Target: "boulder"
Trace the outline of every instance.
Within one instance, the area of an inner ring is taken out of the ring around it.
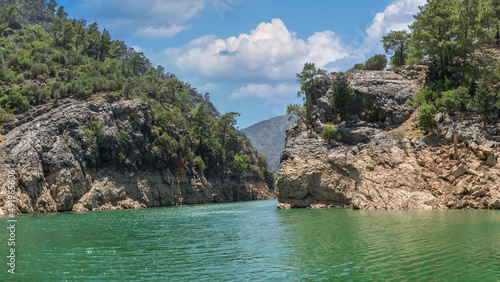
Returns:
[[[327,111],[330,111],[330,107],[329,100],[325,95],[317,100],[317,105],[318,107]]]
[[[483,197],[488,193],[484,190],[478,190],[480,191],[476,191],[471,195],[474,197]]]
[[[363,127],[340,127],[336,130],[341,136],[341,142],[343,142],[351,145],[355,145],[360,143],[364,143],[368,142],[371,138],[373,136],[379,132],[380,132],[380,130],[371,128]]]
[[[500,209],[500,200],[498,200],[494,201],[494,202],[491,206],[491,207],[496,209]]]
[[[455,178],[458,178],[467,172],[467,170],[464,165],[460,165],[460,166],[453,170],[452,173]]]
[[[495,167],[497,163],[497,159],[494,153],[491,153],[487,159],[486,164],[490,166],[491,167]]]

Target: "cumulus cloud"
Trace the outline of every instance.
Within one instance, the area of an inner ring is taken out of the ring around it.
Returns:
[[[377,13],[374,18],[371,26],[366,29],[366,36],[363,42],[363,46],[354,52],[356,54],[365,55],[375,51],[384,52],[380,41],[384,35],[388,34],[392,30],[405,30],[409,31],[409,27],[414,21],[413,15],[417,14],[420,11],[418,7],[426,4],[426,0],[399,0],[387,6],[384,12]]]
[[[247,98],[256,97],[270,100],[272,99],[276,100],[277,98],[289,95],[296,92],[297,88],[298,87],[290,85],[287,83],[282,83],[275,86],[268,84],[255,84],[251,83],[239,88],[230,95],[230,98],[233,99]]]
[[[392,30],[408,30],[408,26],[414,21],[413,15],[418,12],[418,7],[425,4],[426,0],[400,0],[391,4],[382,12],[376,14],[371,25],[367,29],[361,45],[355,46],[341,41],[334,31],[327,30],[316,33],[305,39],[300,38],[292,31],[288,30],[284,22],[276,17],[270,22],[262,22],[254,29],[249,32],[226,38],[218,38],[214,35],[207,35],[193,40],[181,48],[170,48],[164,51],[161,55],[164,65],[173,65],[179,73],[191,76],[203,77],[212,81],[238,81],[247,82],[252,80],[267,81],[277,81],[293,78],[295,73],[299,71],[305,62],[313,62],[318,66],[331,71],[345,70],[349,68],[355,63],[362,62],[375,53],[383,53],[384,51],[380,42],[383,36]]]
[[[162,53],[166,65],[174,65],[183,73],[202,76],[212,80],[229,80],[234,81],[290,79],[301,68],[305,62],[313,62],[322,67],[345,57],[349,54],[349,50],[345,47],[333,31],[317,32],[305,40],[297,37],[295,33],[288,30],[281,20],[276,18],[269,22],[262,22],[253,30],[249,33],[245,33],[224,39],[218,38],[214,35],[208,35],[193,40],[182,48],[169,48]]]

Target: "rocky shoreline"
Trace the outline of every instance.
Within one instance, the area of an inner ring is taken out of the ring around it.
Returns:
[[[85,102],[69,99],[43,105],[30,110],[2,128],[0,135],[0,209],[5,213],[7,209],[7,177],[10,170],[16,170],[16,198],[17,212],[25,213],[125,209],[189,204],[270,199],[275,197],[272,183],[267,183],[257,177],[249,175],[206,175],[187,166],[166,149],[155,149],[151,105],[139,100],[127,100],[115,101],[104,95]],[[94,120],[103,121],[102,136],[97,139],[87,132]],[[176,129],[172,128],[171,135],[180,134]]]
[[[439,114],[435,119],[437,128],[433,135],[421,136],[414,126],[416,114],[411,106],[406,105],[405,100],[413,98],[418,89],[412,79],[415,75],[406,76],[387,71],[355,71],[349,74],[350,85],[356,91],[356,99],[350,111],[349,122],[337,123],[337,140],[330,144],[313,134],[320,132],[327,123],[333,121],[328,102],[331,92],[327,84],[335,74],[326,75],[321,80],[321,84],[316,87],[315,125],[312,131],[303,125],[295,124],[287,130],[286,148],[282,155],[277,180],[279,209],[302,208],[350,207],[361,209],[459,209],[463,208],[480,209],[500,209],[500,165],[497,160],[500,153],[500,127],[497,123],[488,127],[482,126],[482,119],[471,115],[460,118],[449,118]],[[369,106],[376,110],[370,112],[371,117],[366,117],[366,110]],[[456,133],[456,143],[457,153],[455,153],[454,133]]]

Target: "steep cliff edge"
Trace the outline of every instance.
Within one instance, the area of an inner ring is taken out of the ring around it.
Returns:
[[[187,204],[266,199],[274,198],[272,183],[268,183],[254,174],[240,174],[228,172],[201,172],[184,163],[178,154],[172,151],[172,147],[159,145],[155,136],[151,105],[142,101],[129,99],[117,101],[105,95],[85,102],[69,99],[36,107],[24,114],[17,116],[15,121],[4,125],[0,137],[0,207],[5,211],[7,207],[7,184],[8,171],[15,170],[17,185],[16,201],[18,212],[28,213],[37,212],[77,211],[140,208]],[[181,133],[172,125],[169,134],[174,139]]]
[[[391,209],[500,208],[500,166],[497,159],[500,152],[500,127],[498,123],[484,127],[480,118],[469,115],[462,119],[451,119],[438,115],[435,122],[439,124],[436,135],[423,137],[413,127],[416,115],[412,107],[405,105],[405,100],[413,98],[418,89],[411,79],[391,72],[367,71],[356,71],[349,74],[350,85],[356,91],[356,99],[351,107],[349,122],[338,123],[330,111],[329,98],[331,94],[329,83],[335,74],[323,76],[314,91],[314,111],[316,122],[313,131],[320,132],[329,120],[337,123],[337,141],[327,144],[303,125],[295,124],[287,130],[286,148],[282,155],[277,180],[279,207],[284,209],[293,208],[353,207],[363,209]],[[453,132],[456,132],[458,160],[454,159]]]

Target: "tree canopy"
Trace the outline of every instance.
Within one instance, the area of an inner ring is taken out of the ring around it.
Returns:
[[[500,1],[496,0],[428,0],[415,17],[415,21],[410,27],[411,32],[410,36],[408,62],[414,63],[428,64],[425,84],[420,92],[415,97],[415,106],[422,106],[420,112],[426,118],[422,120],[422,127],[429,129],[428,118],[432,112],[432,107],[449,114],[456,114],[467,110],[475,112],[483,116],[486,121],[493,109],[498,103],[497,86],[500,81],[498,74],[498,62],[494,55],[498,50],[500,37],[499,30]],[[477,81],[481,81],[479,89]]]
[[[71,97],[84,102],[96,96],[105,96],[106,99],[117,100],[139,99],[151,104],[154,129],[155,143],[147,146],[154,146],[155,150],[180,163],[199,171],[208,171],[223,177],[230,175],[229,171],[238,168],[248,174],[260,177],[271,184],[273,177],[267,162],[263,162],[244,135],[235,128],[238,113],[231,112],[223,115],[219,120],[212,118],[208,103],[208,94],[205,100],[190,84],[169,73],[161,66],[153,67],[144,54],[127,47],[123,41],[113,39],[106,28],[101,29],[97,22],[89,24],[84,20],[69,19],[63,7],[59,7],[55,1],[33,0],[20,0],[11,5],[11,0],[0,0],[0,32],[10,31],[0,38],[0,103],[0,123],[9,122],[13,116],[28,111],[31,107]],[[95,138],[98,134],[95,126],[90,128],[87,133]],[[201,103],[193,103],[194,97],[203,99]],[[103,141],[98,138],[94,139],[98,143]],[[121,132],[124,139],[127,135]],[[136,118],[131,114],[131,119]]]
[[[297,81],[300,85],[300,89],[298,92],[298,98],[303,96],[305,103],[304,102],[305,116],[305,121],[308,125],[312,123],[313,92],[312,94],[314,84],[317,84],[319,77],[326,74],[326,70],[322,69],[316,67],[314,63],[306,63],[303,68],[301,72],[296,74]],[[297,114],[301,111],[294,111],[295,114]]]
[[[330,102],[331,107],[334,114],[338,114],[341,118],[345,119],[348,111],[349,107],[354,100],[356,96],[354,90],[349,86],[350,84],[347,77],[347,73],[339,72],[331,82],[331,86],[332,94]]]
[[[387,59],[385,55],[381,54],[376,54],[365,62],[365,66],[367,70],[378,70],[380,71],[385,69],[387,65]]]
[[[410,41],[410,35],[405,31],[391,31],[388,35],[384,36],[381,41],[385,50],[387,54],[394,53],[390,61],[392,66],[396,67],[404,65],[407,57],[408,51],[408,45]]]

